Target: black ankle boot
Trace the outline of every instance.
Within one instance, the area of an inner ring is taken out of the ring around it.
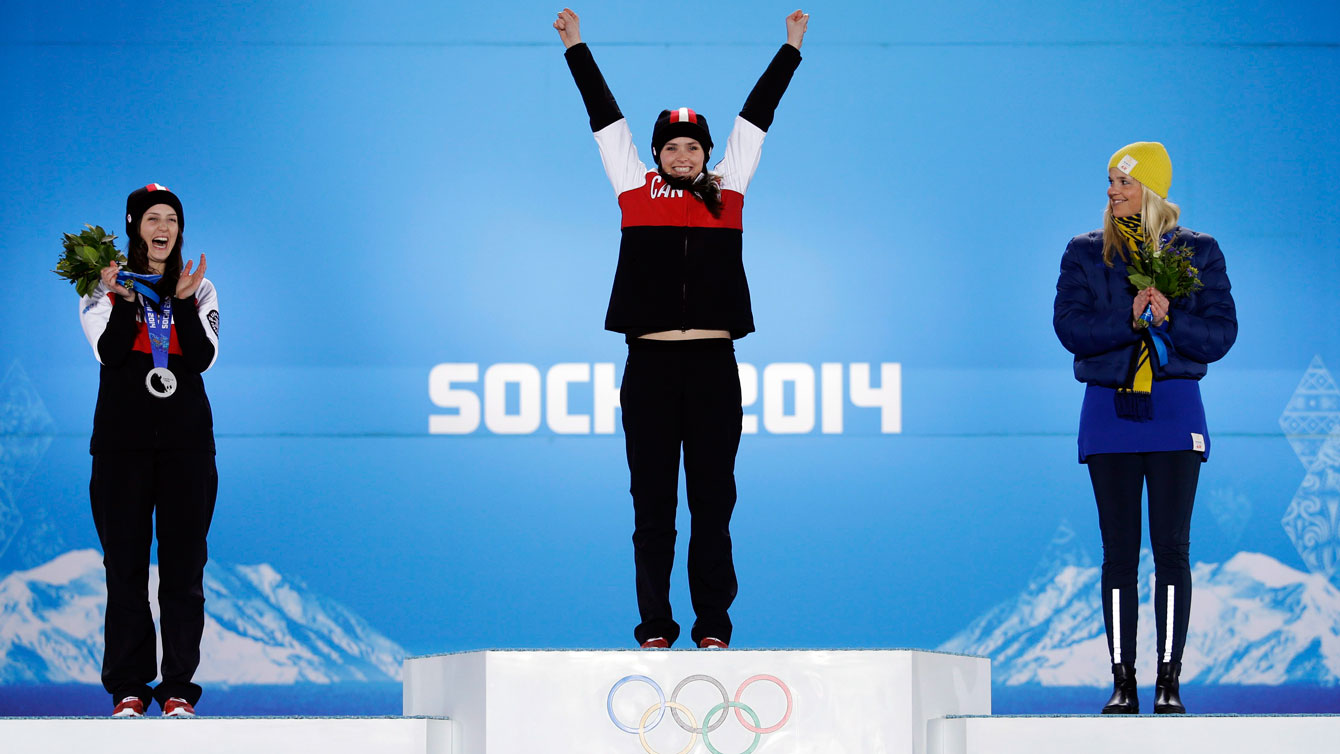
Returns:
[[[1180,698],[1179,687],[1180,663],[1166,663],[1160,662],[1158,666],[1156,684],[1154,710],[1156,714],[1185,714],[1186,710]]]
[[[1135,669],[1133,665],[1121,664],[1113,664],[1112,669],[1114,684],[1114,689],[1111,697],[1102,709],[1102,714],[1139,714],[1139,708]]]

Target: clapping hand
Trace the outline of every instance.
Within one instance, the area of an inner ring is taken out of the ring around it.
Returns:
[[[188,260],[178,279],[175,294],[175,298],[184,299],[194,295],[204,278],[206,267],[206,260],[205,255],[201,254],[198,268],[192,274],[192,262]]]

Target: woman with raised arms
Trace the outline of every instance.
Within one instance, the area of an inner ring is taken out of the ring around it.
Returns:
[[[736,499],[734,464],[742,428],[741,394],[733,342],[755,330],[742,256],[742,205],[775,111],[798,64],[809,16],[798,10],[786,16],[786,39],[745,101],[713,169],[707,169],[715,145],[704,114],[687,107],[663,110],[654,122],[651,140],[654,168],[641,162],[629,127],[581,35],[578,14],[565,8],[553,24],[566,48],[565,57],[583,99],[602,161],[622,211],[622,241],[604,327],[625,335],[629,350],[620,395],[635,518],[634,550],[640,622],[633,633],[642,648],[669,648],[680,635],[668,600],[676,536],[675,522],[681,445],[691,520],[688,571],[695,621],[690,636],[698,648],[726,648],[731,640],[732,626],[728,611],[738,591],[729,528]],[[681,61],[661,60],[665,72],[680,76],[707,75],[686,69]]]

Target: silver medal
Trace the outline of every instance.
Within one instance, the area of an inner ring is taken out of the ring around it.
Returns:
[[[174,374],[165,367],[155,367],[147,373],[145,383],[149,393],[158,398],[166,398],[172,395],[177,387],[177,381]]]

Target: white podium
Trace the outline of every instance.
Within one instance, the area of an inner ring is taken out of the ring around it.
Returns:
[[[296,752],[319,752],[326,754],[451,754],[451,721],[439,719],[391,717],[215,718],[176,719],[168,718],[116,719],[102,718],[0,718],[0,752],[41,752],[45,754],[142,754],[146,752],[187,752],[194,754],[292,754]]]
[[[930,721],[928,735],[928,754],[1113,754],[1172,752],[1180,754],[1223,754],[1227,752],[1268,752],[1272,754],[1313,754],[1340,751],[1340,715],[1141,715],[954,717]]]
[[[452,754],[523,754],[533,752],[724,754],[800,752],[807,754],[926,754],[926,721],[949,715],[990,714],[990,664],[986,658],[913,650],[690,650],[564,651],[483,651],[408,658],[404,674],[404,714],[451,717]]]

